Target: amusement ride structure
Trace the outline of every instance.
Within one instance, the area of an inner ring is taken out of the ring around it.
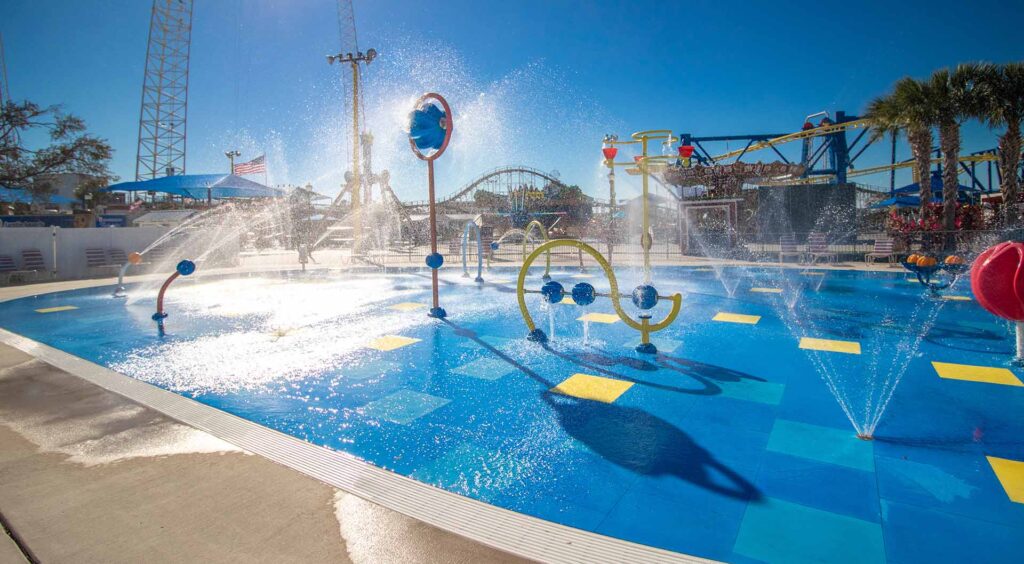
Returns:
[[[139,181],[186,173],[186,163],[188,79],[193,7],[193,0],[154,0],[152,7],[140,111],[135,180]]]

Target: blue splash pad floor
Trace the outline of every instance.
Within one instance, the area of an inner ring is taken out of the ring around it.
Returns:
[[[901,273],[808,272],[772,269],[728,269],[723,276],[737,289],[730,299],[713,272],[664,267],[653,276],[661,293],[684,293],[681,318],[653,339],[662,352],[654,358],[632,352],[638,335],[622,323],[589,323],[587,341],[580,315],[613,311],[605,299],[585,308],[568,304],[550,306],[556,338],[546,349],[528,341],[515,299],[513,270],[492,270],[483,288],[444,270],[441,302],[451,317],[443,322],[425,317],[430,297],[427,272],[349,275],[333,278],[300,275],[179,280],[168,293],[168,338],[155,336],[152,289],[132,288],[130,301],[111,299],[108,288],[63,292],[0,303],[1,327],[313,443],[344,451],[417,480],[492,504],[585,530],[704,557],[739,562],[861,561],[876,562],[1007,562],[1024,555],[1024,474],[1012,461],[1024,461],[1024,390],[1021,371],[1005,364],[1013,349],[1008,327],[968,300],[931,300]],[[856,439],[852,423],[871,423],[898,378],[899,382],[870,442]],[[548,331],[550,318],[535,295],[527,301],[539,326]],[[581,281],[574,270],[553,272],[566,287]],[[631,288],[639,273],[622,271],[619,284]],[[948,294],[971,297],[965,280]],[[942,378],[933,362],[969,366],[948,368]],[[600,288],[608,284],[599,276],[585,280]],[[538,269],[529,286],[540,287]],[[1010,370],[978,371],[970,366]]]

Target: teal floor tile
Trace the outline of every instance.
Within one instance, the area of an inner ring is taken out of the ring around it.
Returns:
[[[400,368],[399,364],[394,362],[380,361],[375,361],[357,366],[348,366],[343,370],[344,378],[351,380],[363,380],[383,376],[390,373],[398,372]]]
[[[873,563],[886,561],[881,525],[772,498],[765,498],[760,502],[748,504],[734,548],[734,553],[768,563],[812,562],[835,563]]]
[[[369,417],[382,419],[402,424],[407,424],[449,403],[450,400],[406,389],[404,389],[378,400],[371,402],[363,407],[363,413]]]
[[[717,383],[721,390],[721,395],[730,398],[773,405],[777,405],[781,402],[785,387],[784,383],[766,382],[748,379],[742,379],[734,382],[721,381]]]
[[[516,372],[517,370],[513,365],[503,360],[492,358],[480,358],[458,367],[451,370],[452,373],[456,374],[480,379],[493,381],[501,378],[506,375]]]
[[[857,439],[854,431],[820,426],[781,419],[777,419],[770,434],[767,450],[804,458],[811,459],[868,471],[874,471],[873,449],[871,442]]]

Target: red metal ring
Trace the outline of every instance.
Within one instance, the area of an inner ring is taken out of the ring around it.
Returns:
[[[435,100],[440,103],[444,111],[446,124],[444,141],[439,149],[429,156],[422,154],[411,137],[409,139],[410,146],[415,155],[421,160],[428,161],[432,161],[438,158],[446,149],[449,143],[453,129],[453,122],[451,109],[444,97],[439,94],[431,92],[425,94],[418,99],[413,109],[419,109],[429,100]]]

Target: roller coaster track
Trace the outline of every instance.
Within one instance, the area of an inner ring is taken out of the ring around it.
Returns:
[[[487,172],[478,177],[451,195],[438,201],[437,205],[441,207],[447,207],[462,203],[466,203],[478,187],[490,180],[505,175],[516,175],[539,178],[548,182],[562,186],[566,186],[561,181],[548,173],[531,167],[515,165],[497,168]],[[402,204],[407,211],[425,209],[428,205],[427,201],[417,201]]]
[[[917,164],[913,159],[896,163],[857,169],[852,168],[848,170],[847,177],[859,177],[913,167]],[[827,184],[835,181],[835,175],[819,175],[817,176],[783,181],[773,183],[769,182],[759,183],[764,186],[779,185],[818,184]],[[998,160],[998,156],[993,153],[966,155],[959,157],[960,164],[973,163],[993,162]],[[932,158],[929,163],[933,165],[944,163],[942,158]]]
[[[712,162],[718,162],[722,160],[738,157],[744,154],[799,140],[822,136],[840,132],[850,129],[855,129],[869,126],[871,122],[867,119],[860,119],[822,126],[780,136],[753,144],[743,149],[736,150],[712,157]]]

